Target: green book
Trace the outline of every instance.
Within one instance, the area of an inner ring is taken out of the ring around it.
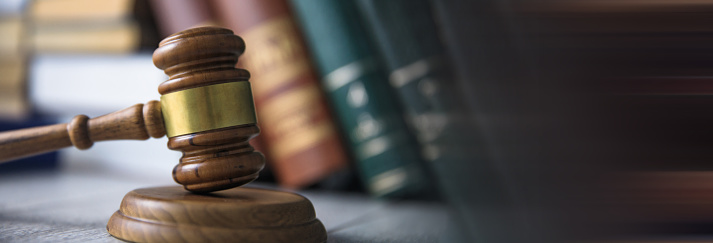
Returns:
[[[370,0],[356,0],[369,32],[374,39],[377,47],[385,62],[389,78],[389,83],[405,106],[410,122],[414,128],[428,160],[437,160],[445,154],[451,156],[455,147],[472,144],[473,134],[469,134],[473,129],[465,107],[447,61],[445,50],[439,38],[438,29],[434,20],[429,2],[424,0],[392,0],[388,1]]]
[[[322,77],[323,87],[329,95],[334,110],[350,143],[363,181],[368,191],[373,195],[379,197],[395,197],[432,195],[433,184],[428,171],[424,166],[418,144],[408,128],[398,99],[389,86],[388,77],[384,70],[376,50],[370,42],[365,28],[358,15],[354,10],[356,6],[353,1],[333,0],[293,0],[293,7],[300,21],[314,60]]]
[[[464,233],[482,236],[478,239],[484,242],[492,242],[500,236],[491,232],[501,233],[505,222],[515,222],[507,219],[493,217],[492,212],[508,207],[511,194],[503,182],[511,179],[502,175],[503,168],[494,163],[484,142],[484,137],[465,102],[465,93],[452,72],[446,49],[440,38],[440,26],[436,23],[429,0],[356,0],[360,14],[365,22],[368,30],[385,61],[391,87],[405,105],[409,120],[415,130],[425,158],[435,176],[442,196],[456,212],[454,225],[465,228]],[[476,23],[460,22],[463,26],[474,26]],[[477,15],[479,11],[462,11]],[[501,100],[506,102],[513,97],[505,97]],[[480,43],[467,43],[474,46]],[[481,66],[470,65],[476,69]],[[517,241],[497,241],[501,242],[519,242]],[[465,218],[475,215],[480,217]],[[475,218],[478,222],[469,220]]]

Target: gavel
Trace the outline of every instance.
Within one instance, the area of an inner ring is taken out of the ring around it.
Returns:
[[[71,146],[84,150],[90,148],[97,141],[130,139],[135,140],[145,140],[150,137],[159,138],[165,135],[169,136],[168,149],[181,151],[183,155],[173,171],[173,179],[190,192],[203,193],[233,188],[253,181],[264,166],[264,155],[255,151],[248,141],[259,134],[253,99],[249,81],[250,75],[247,70],[235,68],[238,58],[245,50],[245,42],[230,30],[216,27],[199,27],[176,33],[161,41],[153,56],[154,65],[168,74],[169,79],[159,85],[158,90],[161,95],[160,102],[153,100],[145,104],[138,104],[116,112],[91,119],[84,115],[75,116],[69,123],[24,129],[0,133],[0,161],[6,161]]]

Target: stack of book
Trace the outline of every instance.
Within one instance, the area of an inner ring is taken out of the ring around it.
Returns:
[[[0,71],[3,75],[0,76],[0,118],[3,120],[11,120],[16,121],[26,119],[30,114],[30,110],[25,91],[25,85],[26,71],[28,56],[25,44],[25,36],[26,22],[22,12],[24,7],[22,3],[17,3],[13,5],[3,5],[0,14],[0,47]]]
[[[26,32],[27,21],[23,12],[26,6],[24,2],[17,1],[0,4],[0,51],[0,86],[0,131],[17,129],[48,124],[48,121],[44,118],[33,114],[27,95],[27,69],[30,56],[27,51]],[[13,163],[0,164],[0,171],[6,173],[30,168],[37,169],[52,169],[56,167],[56,153],[50,153],[39,157],[23,159]]]
[[[131,0],[114,0],[100,1],[78,0],[39,0],[31,2],[28,8],[28,22],[30,26],[28,33],[28,43],[34,52],[39,53],[124,53],[131,52],[137,49],[140,43],[140,27],[137,21],[131,17],[135,1]]]
[[[102,85],[110,82],[101,80],[116,78],[121,80],[121,76],[109,75],[104,76],[101,72],[114,73],[122,68],[115,60],[136,54],[143,47],[150,46],[152,50],[158,41],[156,31],[144,1],[124,0],[92,1],[87,0],[39,0],[35,1],[19,1],[21,6],[16,17],[6,19],[0,27],[3,34],[2,46],[12,49],[1,53],[10,53],[13,57],[1,59],[11,61],[11,65],[2,65],[11,74],[2,76],[16,81],[4,81],[0,83],[20,88],[2,89],[7,95],[2,95],[3,99],[20,96],[25,104],[12,106],[25,108],[25,112],[38,111],[43,114],[49,113],[66,115],[62,105],[68,100],[76,99],[103,90]],[[84,106],[99,107],[105,101],[112,103],[110,98],[83,101]],[[3,104],[17,104],[21,102],[3,102]],[[121,71],[130,74],[132,70],[125,70]],[[108,107],[104,112],[116,107]],[[96,69],[101,65],[105,69]],[[3,110],[0,114],[8,113]]]

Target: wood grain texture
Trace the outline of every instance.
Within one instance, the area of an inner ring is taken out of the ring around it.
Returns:
[[[133,190],[125,196],[118,211],[112,216],[107,226],[109,233],[120,239],[136,242],[305,242],[324,242],[327,238],[326,230],[320,221],[316,218],[314,209],[310,201],[298,194],[253,188],[236,188],[215,193],[199,195],[187,192],[179,187],[158,187]]]
[[[248,141],[258,135],[260,131],[256,124],[243,125],[188,134],[169,138],[168,147],[173,150],[183,151],[183,157],[173,171],[174,180],[190,191],[204,193],[232,188],[254,181],[264,166],[264,155],[255,151]],[[159,92],[163,95],[187,89],[230,82],[248,82],[250,75],[248,71],[235,68],[238,58],[245,51],[245,42],[230,30],[216,27],[198,27],[179,32],[161,41],[153,56],[154,64],[169,76],[168,80],[159,85]],[[240,100],[252,97],[235,97]]]
[[[149,138],[149,131],[151,132],[151,136],[157,138],[165,135],[160,107],[156,101],[151,101],[145,108],[143,104],[138,104],[117,112],[91,119],[84,115],[75,116],[69,123],[52,125],[34,128],[30,128],[0,133],[0,163],[40,153],[52,151],[73,145],[80,149],[89,149],[95,141],[116,140],[123,139],[144,140]]]

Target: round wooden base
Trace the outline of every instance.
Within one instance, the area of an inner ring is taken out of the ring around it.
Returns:
[[[309,200],[297,194],[268,190],[242,187],[206,194],[196,194],[189,192],[179,186],[136,189],[128,193],[124,198],[118,211],[113,214],[107,225],[108,232],[119,239],[135,242],[304,242],[325,242],[327,238],[325,228],[316,217],[314,209]]]

